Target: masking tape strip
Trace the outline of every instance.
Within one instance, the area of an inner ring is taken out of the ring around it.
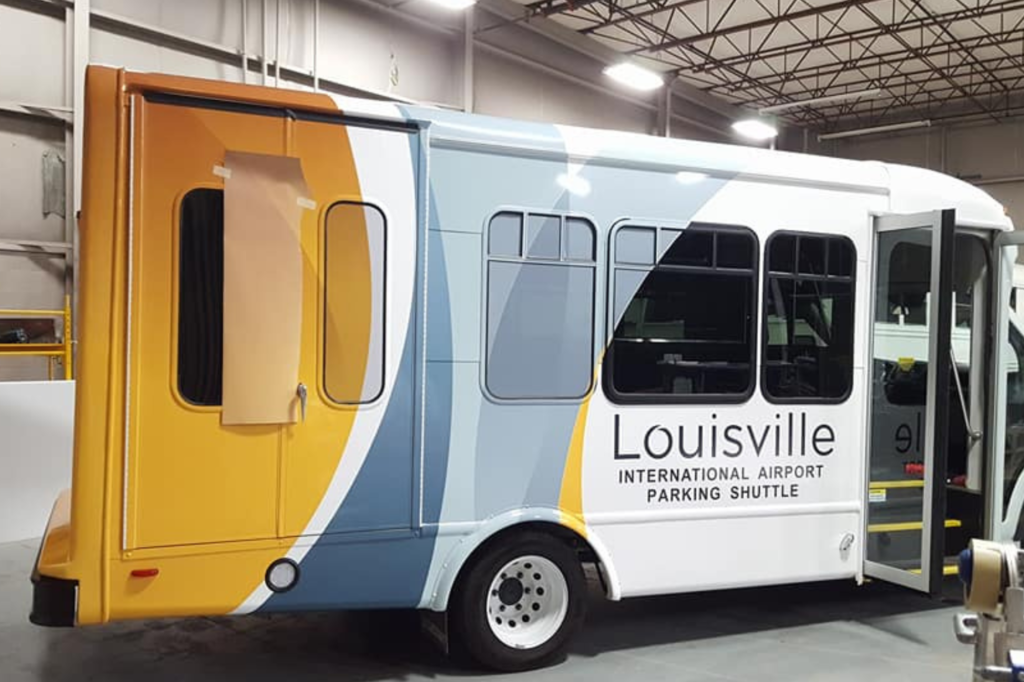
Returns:
[[[301,208],[309,210],[315,210],[317,206],[316,201],[303,197],[297,197],[297,203]]]
[[[1002,585],[1002,572],[1003,562],[1001,545],[995,542],[972,539],[970,543],[971,553],[973,557],[973,566],[971,582],[965,590],[965,605],[972,611],[984,614],[995,615],[999,608],[999,597]]]
[[[216,164],[213,168],[213,175],[221,177],[225,179],[230,179],[232,174],[230,169]]]

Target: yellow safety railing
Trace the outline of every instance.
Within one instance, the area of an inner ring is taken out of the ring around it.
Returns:
[[[63,321],[63,341],[58,343],[0,343],[0,357],[8,356],[19,357],[46,357],[48,361],[48,370],[49,378],[53,380],[53,361],[58,358],[62,359],[65,380],[70,380],[72,376],[72,365],[73,359],[70,296],[65,296],[64,306],[63,310],[34,310],[0,309],[0,317],[60,317]]]
[[[924,479],[911,479],[908,480],[874,481],[869,483],[869,489],[887,489],[910,488],[923,488],[925,484]]]
[[[869,524],[868,529],[868,533],[889,533],[906,531],[923,530],[923,521],[910,521],[908,522],[901,522],[885,523]],[[962,521],[955,519],[946,519],[944,525],[947,528],[958,528],[962,527]]]
[[[945,564],[943,567],[943,576],[949,576],[958,575],[958,565],[954,564]],[[921,574],[922,570],[921,568],[916,568],[908,570],[910,573],[917,574]]]

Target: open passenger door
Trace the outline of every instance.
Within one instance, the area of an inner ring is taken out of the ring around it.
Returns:
[[[951,382],[959,381],[952,371],[951,344],[955,234],[955,211],[951,209],[917,214],[880,216],[875,219],[874,278],[870,342],[869,389],[869,453],[865,575],[933,594],[940,589],[944,568],[948,451],[947,423],[960,415],[951,414]]]

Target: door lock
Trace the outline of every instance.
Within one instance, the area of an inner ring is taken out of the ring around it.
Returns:
[[[301,421],[305,422],[308,393],[306,385],[300,382],[297,387],[296,394],[299,400],[300,406]]]

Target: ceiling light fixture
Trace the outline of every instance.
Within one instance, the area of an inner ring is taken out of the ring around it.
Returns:
[[[778,136],[778,129],[773,125],[763,120],[756,118],[738,120],[732,124],[733,130],[742,136],[755,141],[764,141],[772,139]]]
[[[664,85],[663,77],[655,72],[630,62],[622,62],[605,68],[603,73],[614,80],[633,89],[643,91],[651,91]]]
[[[476,0],[429,0],[434,4],[450,10],[464,10],[476,4]]]
[[[908,129],[931,126],[931,120],[920,120],[908,122],[900,123],[857,129],[836,132],[832,133],[818,134],[818,141],[838,139]]]
[[[880,89],[872,89],[861,91],[844,93],[804,100],[785,103],[761,108],[757,111],[762,115],[776,113],[796,108],[807,106],[813,106],[838,102],[854,99],[867,99],[877,97],[884,92]]]

